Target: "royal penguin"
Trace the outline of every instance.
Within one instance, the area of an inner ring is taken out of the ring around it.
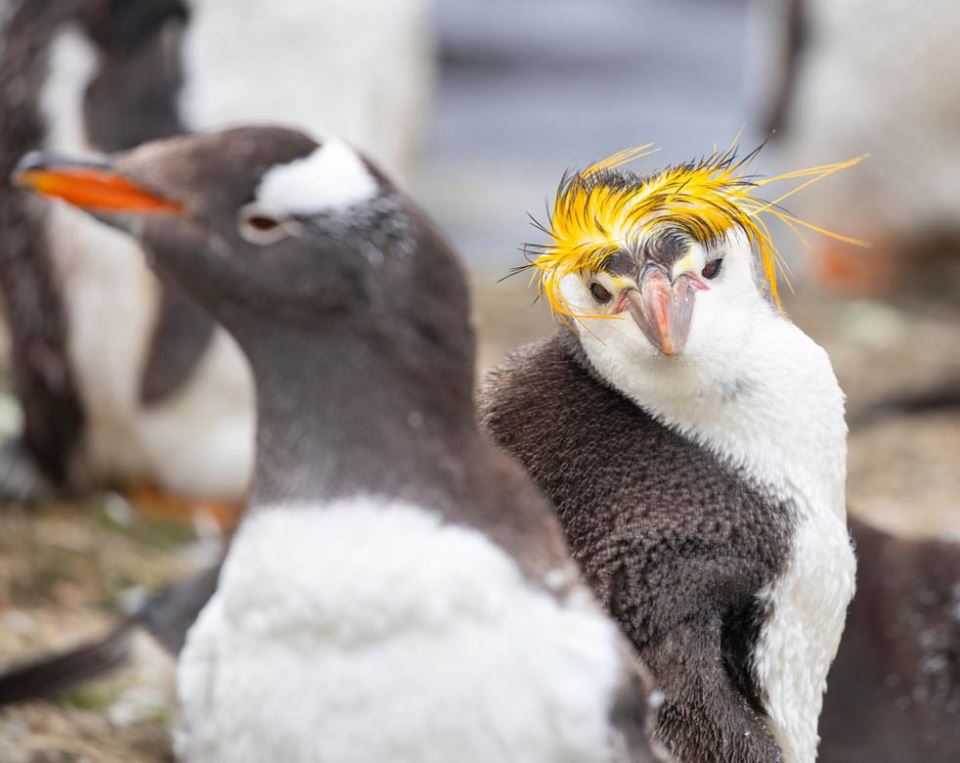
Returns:
[[[231,544],[214,594],[189,633],[178,663],[179,756],[194,763],[209,761],[477,761],[654,761],[646,736],[649,686],[620,631],[595,602],[567,553],[556,518],[518,465],[480,434],[474,404],[474,339],[465,274],[454,254],[421,212],[370,163],[338,139],[315,141],[298,131],[260,126],[155,142],[96,165],[35,153],[21,163],[15,182],[73,203],[135,237],[163,278],[179,285],[231,333],[249,360],[256,383],[256,459],[246,515]]]
[[[623,167],[646,149],[615,154],[583,171],[566,173],[542,230],[548,241],[527,251],[542,292],[563,324],[555,335],[516,351],[487,376],[480,399],[482,422],[496,441],[517,458],[556,509],[575,558],[600,599],[624,629],[663,693],[657,736],[680,762],[814,763],[818,744],[817,725],[828,671],[838,646],[854,584],[855,560],[845,522],[846,432],[844,398],[826,353],[787,318],[778,303],[775,250],[764,217],[790,214],[772,203],[774,178],[759,178],[732,150],[645,176]],[[813,182],[849,163],[794,172],[779,180]]]
[[[368,35],[352,34],[370,2],[340,3],[223,3],[204,0],[67,0],[20,0],[11,5],[0,50],[0,98],[4,117],[0,132],[0,174],[7,178],[18,156],[37,148],[93,157],[127,149],[147,140],[254,119],[287,119],[320,132],[334,130],[348,137],[397,174],[409,170],[429,89],[431,60],[427,10],[422,0],[389,3]],[[138,243],[65,205],[44,203],[4,189],[0,195],[0,282],[6,303],[12,378],[24,415],[23,433],[0,449],[0,491],[13,498],[40,497],[55,491],[77,492],[106,485],[149,485],[181,498],[239,502],[248,483],[253,450],[254,408],[249,368],[233,341],[175,287],[156,280],[142,257],[128,255]]]

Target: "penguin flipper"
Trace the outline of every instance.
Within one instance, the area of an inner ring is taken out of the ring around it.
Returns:
[[[198,574],[161,589],[150,596],[138,612],[101,639],[87,642],[77,647],[36,659],[0,674],[0,706],[35,699],[49,699],[90,681],[104,676],[125,664],[130,658],[130,636],[136,627],[142,627],[155,638],[174,656],[178,655],[186,639],[186,634],[216,588],[220,567],[219,563]]]
[[[150,341],[140,387],[140,402],[145,406],[159,404],[176,394],[191,378],[212,343],[215,331],[215,324],[208,314],[177,288],[161,283],[159,311]]]
[[[78,647],[26,663],[0,674],[0,706],[29,700],[50,699],[89,681],[104,675],[125,664],[129,658],[129,637],[133,623],[127,622],[115,629],[104,638],[86,643]]]
[[[726,760],[741,763],[783,763],[784,755],[763,717],[734,686],[725,668],[720,641],[720,623],[690,621],[679,624],[652,645],[642,651],[642,656],[654,675],[664,698],[657,715],[656,736],[679,761],[696,760],[700,763],[721,763]]]
[[[136,621],[155,638],[174,656],[178,656],[185,642],[187,633],[215,591],[217,586],[222,561],[187,579],[163,588],[152,595],[136,615]]]

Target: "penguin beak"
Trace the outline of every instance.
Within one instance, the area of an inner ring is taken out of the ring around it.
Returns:
[[[638,287],[628,289],[626,296],[627,307],[631,315],[648,340],[665,355],[673,355],[681,352],[686,344],[691,322],[696,292],[709,288],[693,273],[684,273],[673,279],[661,265],[647,262],[638,281]]]
[[[11,181],[14,186],[28,189],[45,196],[61,199],[72,205],[95,213],[178,214],[184,210],[181,204],[161,197],[137,185],[117,172],[109,162],[70,159],[45,152],[31,152],[20,161],[12,173]]]

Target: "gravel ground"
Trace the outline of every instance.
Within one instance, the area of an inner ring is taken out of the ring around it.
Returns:
[[[86,505],[60,505],[29,513],[13,509],[0,514],[0,665],[43,648],[72,644],[102,632],[146,590],[184,574],[210,555],[212,539],[197,544],[193,528],[143,518],[116,496],[105,496]],[[139,761],[153,763],[172,760],[170,740],[172,664],[145,636],[137,644],[134,663],[108,680],[97,682],[54,703],[37,703],[0,713],[0,761],[7,763],[45,763]],[[886,421],[851,434],[849,495],[851,509],[885,527],[909,534],[939,534],[960,539],[960,415],[932,415]],[[919,314],[868,301],[847,302],[811,292],[790,300],[787,307],[798,322],[830,351],[852,411],[890,390],[920,386],[947,373],[960,375],[960,314]],[[553,330],[542,305],[535,305],[522,276],[499,284],[492,278],[476,279],[476,306],[482,337],[479,363],[486,369],[513,347]]]

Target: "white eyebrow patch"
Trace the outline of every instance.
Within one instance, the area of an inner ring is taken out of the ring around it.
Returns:
[[[343,209],[376,196],[379,189],[377,181],[357,154],[345,142],[335,139],[328,139],[308,156],[283,165],[277,165],[265,173],[255,195],[257,205],[270,212],[288,215],[307,215],[329,210]]]

